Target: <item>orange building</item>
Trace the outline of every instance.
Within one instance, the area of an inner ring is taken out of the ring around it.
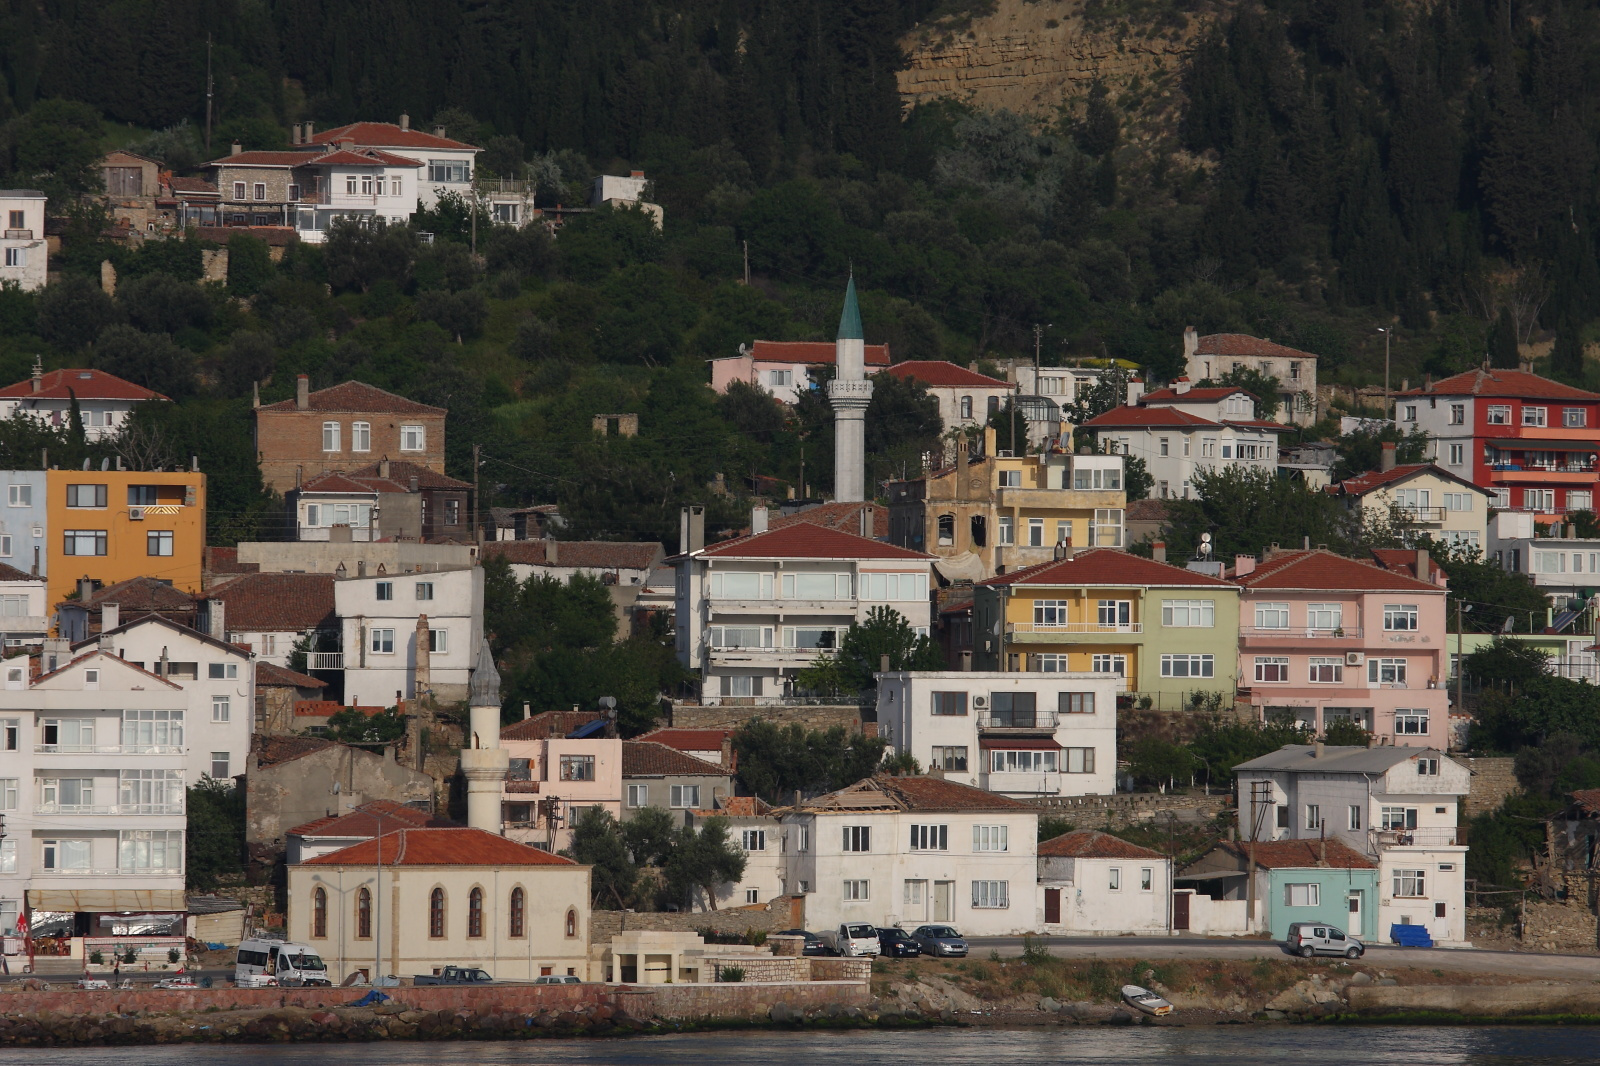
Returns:
[[[47,472],[48,603],[53,606],[73,594],[82,578],[90,578],[99,588],[139,576],[158,578],[185,592],[201,592],[202,559],[206,530],[206,475],[195,471],[151,472],[92,470],[51,470]]]

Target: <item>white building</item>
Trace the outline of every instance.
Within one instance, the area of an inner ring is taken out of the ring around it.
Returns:
[[[846,921],[912,928],[925,922],[953,923],[964,936],[1014,935],[1037,930],[1041,919],[1036,878],[1038,808],[938,777],[874,777],[784,810],[781,815],[785,868],[785,893],[805,895],[805,927],[826,930]]]
[[[475,566],[461,569],[345,577],[334,583],[335,611],[340,621],[343,653],[338,665],[345,672],[345,702],[389,706],[397,693],[404,699],[417,698],[420,689],[430,689],[441,703],[465,699],[477,646],[482,638],[483,596],[483,570]],[[426,618],[426,645],[419,656],[419,619]],[[333,665],[318,656],[313,668],[329,668]]]
[[[48,258],[44,229],[47,196],[44,192],[22,189],[0,189],[0,220],[4,225],[0,232],[0,284],[11,283],[27,291],[42,289],[47,282]]]
[[[761,388],[782,403],[791,405],[798,402],[800,395],[814,388],[811,373],[836,364],[838,348],[836,343],[818,342],[784,342],[757,340],[749,345],[741,344],[738,355],[711,359],[712,389],[719,394],[725,394],[732,382],[737,381]],[[889,366],[890,354],[888,345],[865,345],[863,349],[864,367],[873,374]]]
[[[931,771],[942,771],[945,779],[1013,797],[1108,795],[1115,792],[1117,676],[1101,673],[939,672],[887,672],[878,675],[877,711],[880,733],[898,752],[909,752]]]
[[[335,575],[311,573],[250,573],[234,576],[221,585],[212,584],[198,604],[196,624],[203,632],[225,634],[228,644],[247,646],[259,661],[287,668],[296,645],[309,635],[338,632],[334,598]]]
[[[1501,511],[1489,521],[1487,556],[1507,571],[1527,575],[1539,589],[1553,598],[1558,609],[1568,609],[1572,598],[1589,593],[1600,580],[1600,539],[1582,539],[1570,535],[1570,525],[1559,523],[1559,532],[1569,535],[1543,536],[1538,534],[1534,514],[1526,511]]]
[[[1387,442],[1382,445],[1380,469],[1359,474],[1341,481],[1329,491],[1344,501],[1348,509],[1361,512],[1364,522],[1380,526],[1392,521],[1409,542],[1434,538],[1450,546],[1486,550],[1488,519],[1494,493],[1432,463],[1395,464],[1395,445]]]
[[[445,127],[435,126],[431,133],[411,128],[409,116],[402,115],[398,124],[375,122],[358,122],[318,132],[308,123],[296,131],[293,147],[297,151],[322,153],[346,145],[357,150],[375,150],[414,158],[423,164],[424,169],[416,172],[416,204],[423,208],[434,208],[443,193],[453,193],[467,199],[471,197],[478,147],[449,138]]]
[[[1041,366],[1036,370],[1031,361],[1009,360],[1008,377],[1013,377],[1022,393],[1050,398],[1065,408],[1083,398],[1087,392],[1097,386],[1111,368],[1098,366]],[[1144,391],[1144,381],[1134,378],[1128,381],[1123,402],[1130,405],[1137,404]],[[1124,363],[1121,367],[1131,373],[1137,373],[1137,365]]]
[[[800,522],[771,531],[761,528],[766,511],[758,509],[752,534],[705,547],[697,545],[692,523],[703,522],[703,512],[685,509],[685,543],[691,549],[677,557],[676,625],[678,658],[687,668],[701,672],[701,700],[711,703],[730,697],[772,701],[785,695],[796,673],[835,649],[851,624],[864,621],[872,608],[882,606],[897,610],[919,634],[930,628],[929,580],[933,557],[834,529]]]
[[[1273,753],[1238,765],[1235,769],[1242,838],[1260,840],[1308,840],[1334,837],[1379,863],[1377,934],[1386,942],[1391,924],[1424,924],[1435,942],[1462,942],[1465,938],[1465,842],[1458,825],[1460,801],[1470,791],[1470,771],[1436,749],[1397,747],[1329,747],[1289,745]]]
[[[1244,334],[1214,334],[1200,337],[1194,327],[1187,327],[1183,338],[1187,377],[1193,381],[1219,379],[1231,371],[1249,369],[1277,380],[1279,385],[1277,420],[1286,424],[1309,425],[1316,421],[1317,355]]]
[[[70,412],[74,398],[78,404],[87,439],[93,441],[119,434],[136,406],[150,400],[167,401],[165,396],[102,371],[82,368],[47,371],[36,361],[30,378],[0,389],[0,419],[8,419],[22,413],[52,428],[62,428],[70,425]],[[42,515],[44,502],[41,489],[39,504]]]
[[[1044,931],[1053,934],[1080,935],[1165,935],[1171,931],[1172,865],[1169,857],[1098,831],[1080,829],[1038,844],[1039,882],[1042,888]]]
[[[919,381],[937,401],[944,430],[981,426],[1005,403],[1006,398],[1019,392],[1016,384],[987,376],[946,361],[923,361],[907,360],[893,365],[883,372],[897,378]]]
[[[49,630],[51,622],[44,577],[28,573],[0,562],[0,634],[7,649],[42,643]],[[9,540],[10,536],[0,535],[0,541]]]
[[[783,830],[779,819],[768,805],[758,797],[730,797],[718,799],[715,808],[688,812],[688,826],[703,830],[708,819],[718,819],[725,823],[729,842],[744,851],[746,863],[741,880],[717,886],[717,908],[764,905],[784,894],[785,858],[782,846]],[[704,908],[706,904],[703,893],[697,893],[696,904]]]
[[[640,209],[652,219],[657,229],[662,227],[664,211],[660,204],[646,201],[644,197],[650,193],[651,184],[642,170],[633,170],[628,176],[600,175],[594,179],[591,200],[592,205]]]

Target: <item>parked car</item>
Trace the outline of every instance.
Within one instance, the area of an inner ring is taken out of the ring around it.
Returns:
[[[820,936],[829,953],[838,956],[858,957],[863,956],[876,956],[881,952],[877,928],[867,923],[841,923],[836,929],[823,932]]]
[[[924,954],[939,957],[966,957],[969,949],[966,941],[954,927],[947,925],[931,924],[917,927],[910,935]]]
[[[1290,925],[1284,945],[1286,951],[1308,958],[1319,954],[1338,955],[1353,959],[1359,958],[1364,954],[1365,946],[1359,939],[1334,926],[1322,923],[1298,922]]]
[[[574,975],[541,975],[532,982],[536,985],[565,984],[577,984],[582,983],[580,978]]]
[[[903,930],[897,927],[879,927],[878,932],[881,956],[890,958],[919,956],[922,952],[919,944]]]
[[[802,956],[822,956],[827,954],[827,950],[821,938],[816,934],[807,930],[797,928],[782,931],[776,935],[799,936],[805,938],[802,950]]]
[[[494,978],[485,971],[478,968],[468,968],[451,965],[443,967],[440,973],[427,975],[414,975],[414,985],[448,985],[492,983]]]

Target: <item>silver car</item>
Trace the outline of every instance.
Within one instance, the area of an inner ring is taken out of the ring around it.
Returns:
[[[966,941],[954,927],[946,925],[931,924],[917,927],[910,935],[924,954],[936,957],[967,957],[969,948]]]
[[[1337,927],[1324,923],[1298,922],[1290,924],[1284,946],[1288,952],[1309,958],[1319,954],[1330,955],[1340,955],[1352,959],[1359,958],[1364,954],[1365,946],[1358,938],[1347,934]]]

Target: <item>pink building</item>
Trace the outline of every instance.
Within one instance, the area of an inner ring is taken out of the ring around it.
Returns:
[[[1286,713],[1319,733],[1335,719],[1352,720],[1387,745],[1446,748],[1449,736],[1447,676],[1446,589],[1440,584],[1322,550],[1270,552],[1261,562],[1241,555],[1231,576],[1240,586],[1239,686],[1263,718]]]
[[[595,730],[596,735],[577,738],[562,735],[548,736],[541,715],[503,728],[499,745],[508,752],[512,767],[504,788],[503,833],[507,838],[558,852],[571,844],[571,825],[584,808],[598,806],[620,819],[622,811],[622,740],[598,734],[609,730]],[[604,720],[589,724],[603,726]]]
[[[836,342],[780,342],[757,340],[750,346],[740,345],[740,354],[711,360],[713,390],[719,394],[725,393],[730,383],[736,380],[761,387],[785,404],[792,404],[810,387],[809,370],[835,364]],[[889,345],[864,345],[864,365],[868,376],[890,365]]]

